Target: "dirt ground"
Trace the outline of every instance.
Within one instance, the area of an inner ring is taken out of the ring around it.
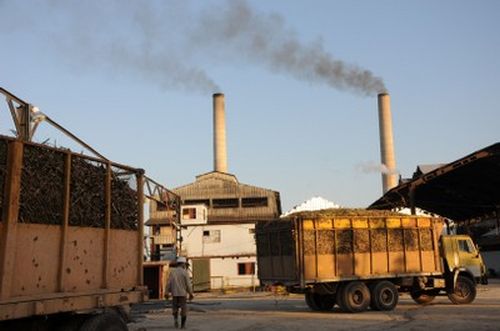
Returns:
[[[341,313],[336,307],[330,312],[314,312],[309,310],[302,295],[276,296],[268,292],[254,293],[244,293],[220,295],[211,293],[198,294],[189,306],[190,310],[187,325],[188,330],[316,330],[440,330],[500,330],[500,280],[492,280],[488,286],[480,286],[476,300],[470,305],[452,305],[446,296],[436,298],[432,304],[425,306],[416,305],[408,295],[402,295],[398,305],[394,311],[388,312],[369,311],[358,314]],[[134,322],[129,324],[129,330],[137,331],[169,330],[174,329],[169,301],[151,301],[133,308]]]

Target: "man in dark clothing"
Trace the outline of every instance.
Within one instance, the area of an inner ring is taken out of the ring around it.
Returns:
[[[179,326],[178,319],[178,311],[181,310],[181,328],[185,328],[185,325],[187,317],[187,296],[189,296],[189,301],[193,300],[193,294],[191,281],[188,273],[186,269],[186,264],[187,262],[185,257],[178,257],[177,260],[176,266],[170,270],[165,296],[168,300],[169,294],[172,294],[172,312],[174,319],[174,324],[176,328]]]

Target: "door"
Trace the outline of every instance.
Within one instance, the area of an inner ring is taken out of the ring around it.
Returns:
[[[206,291],[210,290],[210,284],[211,286],[210,277],[210,259],[206,258],[207,259],[192,259],[192,275],[193,289],[195,292]]]
[[[466,268],[472,273],[474,277],[482,277],[482,270],[483,262],[481,257],[478,251],[473,243],[471,238],[466,237],[457,239],[457,244],[458,252],[459,256],[460,266]]]

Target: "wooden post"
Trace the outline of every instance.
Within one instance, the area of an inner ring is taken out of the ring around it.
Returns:
[[[372,274],[374,273],[373,269],[374,265],[373,256],[374,255],[372,239],[372,225],[370,219],[371,218],[367,218],[368,232],[369,251],[370,257],[370,274]]]
[[[58,272],[58,289],[61,293],[65,291],[64,282],[66,250],[67,236],[70,214],[71,192],[70,188],[71,182],[71,175],[72,155],[70,151],[65,154],[64,191],[63,220],[60,243],[59,269]]]
[[[387,273],[389,273],[391,272],[390,255],[390,248],[389,231],[387,219],[384,220],[385,230],[386,246],[386,250],[387,268]]]
[[[299,251],[300,273],[300,286],[301,288],[305,288],[305,278],[304,251],[304,237],[303,233],[304,231],[303,224],[303,220],[301,219],[297,219],[296,217],[295,222],[297,222],[297,227],[298,231],[297,232],[299,237],[298,239],[299,247]]]
[[[337,234],[337,230],[335,227],[335,220],[333,217],[331,220],[332,224],[333,236],[334,240],[333,241],[334,247],[335,271],[335,276],[336,278],[339,277],[339,272],[338,253]]]
[[[4,300],[10,298],[12,280],[14,276],[16,241],[17,224],[19,212],[23,154],[23,143],[19,141],[13,141],[8,143],[7,172],[5,177],[4,196],[4,202],[2,220],[4,223],[3,230],[1,234],[0,249],[0,300]]]
[[[318,234],[319,228],[318,230],[319,223],[318,225],[319,220],[317,219],[313,219],[312,222],[313,222],[314,236],[314,251],[315,267],[315,271],[316,279],[319,279],[319,269],[318,262],[319,264],[318,257],[319,252],[318,249],[318,240],[319,232]]]
[[[111,194],[112,186],[111,188],[112,170],[111,164],[109,161],[106,165],[105,191],[105,227],[104,250],[104,260],[103,269],[102,288],[108,288],[109,284],[110,255],[110,251],[111,237],[110,239],[111,231],[110,232],[111,224],[111,202]]]
[[[419,222],[419,219],[417,219],[417,235],[418,241],[419,259],[419,267],[420,267],[419,271],[422,272],[424,271],[423,262],[423,249],[421,241],[421,230]]]
[[[137,174],[137,190],[138,212],[138,222],[137,226],[138,238],[138,285],[143,285],[143,264],[144,254],[143,250],[144,242],[144,185],[144,172],[142,171]]]
[[[403,253],[404,269],[404,273],[408,272],[407,263],[407,253],[406,255],[407,245],[405,237],[406,229],[405,227],[404,229],[403,221],[404,220],[400,219],[400,223],[402,234]]]

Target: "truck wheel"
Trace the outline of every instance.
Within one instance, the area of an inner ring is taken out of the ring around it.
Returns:
[[[305,295],[305,299],[306,303],[311,310],[318,311],[324,311],[331,310],[335,304],[335,297],[332,295],[321,295],[316,293],[308,292]]]
[[[127,331],[128,329],[125,322],[117,313],[111,312],[104,312],[104,313],[91,316],[87,318],[78,331]]]
[[[473,281],[466,277],[462,276],[458,276],[453,292],[448,293],[448,297],[451,302],[455,304],[468,304],[474,301],[477,293],[476,291],[476,287]]]
[[[428,304],[434,300],[436,295],[434,292],[418,290],[415,290],[410,292],[411,298],[417,303],[423,305]]]
[[[397,288],[392,282],[388,281],[381,281],[373,284],[370,291],[371,297],[371,303],[370,305],[373,310],[384,311],[388,311],[393,310],[396,306],[398,302],[399,298],[399,294]]]
[[[355,313],[365,311],[368,307],[371,301],[370,296],[370,292],[367,286],[363,282],[357,281],[353,281],[346,284],[340,288],[337,299],[339,306],[343,311],[348,312]]]

